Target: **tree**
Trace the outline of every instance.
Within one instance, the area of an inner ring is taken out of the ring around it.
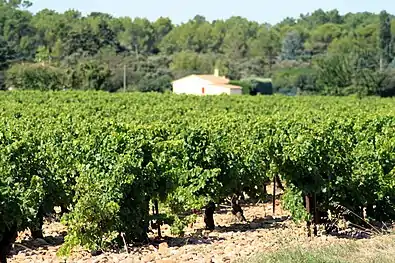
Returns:
[[[248,52],[248,46],[247,44],[250,39],[256,36],[258,25],[240,17],[231,17],[226,21],[227,29],[223,39],[223,42],[221,47],[221,51],[226,54],[232,58],[237,59],[244,57]]]
[[[172,61],[170,65],[170,69],[172,70],[175,77],[182,77],[191,74],[209,74],[213,72],[216,61],[214,56],[211,54],[200,54],[195,52],[189,51],[181,52],[174,55]]]
[[[341,37],[342,33],[341,27],[336,24],[335,24],[328,23],[323,25],[319,26],[312,31],[307,44],[305,47],[309,50],[310,50],[315,54],[324,53],[327,49],[331,42],[340,37]]]
[[[168,34],[172,31],[174,27],[170,19],[169,18],[165,18],[161,17],[158,19],[152,24],[154,32],[155,38],[155,43],[154,47],[153,52],[154,53],[156,54],[160,52],[159,45],[159,44],[167,34]]]
[[[139,82],[137,86],[139,91],[144,92],[164,92],[168,90],[171,90],[172,86],[171,83],[172,79],[168,76],[164,75],[165,76],[153,76],[147,75]]]
[[[50,54],[49,50],[45,47],[44,46],[40,46],[37,50],[35,58],[35,62],[41,63],[44,62],[49,62],[50,60]]]
[[[250,47],[250,54],[253,56],[262,56],[266,58],[267,63],[269,66],[269,71],[273,70],[272,69],[272,65],[274,64],[274,60],[277,55],[279,51],[280,41],[279,33],[275,30],[270,28],[266,25],[260,27],[259,31],[258,31],[256,39],[252,40]]]
[[[393,57],[392,50],[392,45],[391,24],[391,20],[389,14],[385,11],[381,11],[380,16],[379,30],[378,41],[379,46],[378,46],[380,54],[380,70],[382,71],[391,62]]]
[[[16,53],[8,43],[1,37],[0,38],[0,71],[7,69],[11,61],[13,61],[16,57]]]
[[[28,8],[32,6],[32,2],[31,2],[27,0],[1,0],[0,3],[0,4],[7,5],[14,8]]]
[[[340,55],[334,54],[336,55],[329,55],[318,58],[315,62],[315,66],[317,73],[317,84],[321,85],[327,89],[325,92],[332,95],[341,95],[344,93],[344,89],[352,85],[353,81],[352,79],[353,71],[353,64],[349,56]]]
[[[395,96],[395,70],[393,69],[389,69],[381,73],[381,78],[379,83],[379,87],[377,93],[377,95],[379,95],[383,97],[391,97]]]
[[[203,16],[197,15],[186,22],[179,25],[172,24],[171,19],[162,17],[153,22],[145,18],[115,17],[107,13],[93,12],[85,16],[79,10],[69,10],[62,13],[52,10],[44,9],[34,14],[24,9],[32,4],[22,0],[0,0],[0,68],[6,70],[12,62],[19,61],[32,62],[51,61],[51,66],[71,68],[84,61],[90,60],[108,64],[112,73],[111,78],[115,91],[123,80],[123,64],[128,66],[127,81],[136,88],[143,79],[148,80],[165,75],[172,79],[191,73],[212,73],[214,68],[219,68],[221,73],[233,79],[255,75],[261,75],[265,77],[281,75],[276,73],[292,67],[296,70],[314,67],[313,62],[327,54],[329,61],[337,61],[330,56],[344,56],[365,50],[371,54],[369,59],[362,59],[377,66],[376,70],[364,66],[367,62],[357,64],[353,58],[353,66],[357,68],[350,73],[351,85],[353,89],[371,89],[376,78],[373,73],[380,68],[380,60],[382,70],[395,63],[393,52],[395,25],[392,15],[384,11],[379,14],[368,12],[340,14],[337,9],[326,11],[319,9],[293,18],[289,16],[278,24],[258,23],[239,16],[210,21]],[[300,77],[301,86],[310,81],[307,77]],[[319,76],[329,80],[332,76],[337,79],[328,68],[327,77]],[[161,58],[158,66],[153,64],[157,58]],[[290,86],[296,86],[293,76]],[[335,80],[326,85],[337,85]],[[376,59],[376,63],[371,63],[371,59]]]
[[[301,53],[303,49],[303,45],[302,40],[300,35],[301,34],[296,31],[292,31],[287,33],[283,40],[282,44],[281,55],[281,59],[284,60],[296,60],[297,58]]]
[[[124,30],[118,36],[120,42],[122,46],[131,51],[134,56],[141,54],[151,53],[155,47],[155,31],[152,24],[148,19],[144,18],[136,18],[133,20],[130,18],[123,18],[121,20]]]
[[[63,41],[62,49],[63,49],[63,58],[72,57],[74,58],[79,57],[94,56],[100,49],[101,45],[101,41],[92,29],[90,25],[86,24],[82,24],[82,28],[77,28],[70,31],[68,35]]]

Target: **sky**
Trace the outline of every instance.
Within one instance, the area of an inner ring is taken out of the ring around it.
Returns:
[[[243,0],[239,1],[231,0],[140,0],[37,0],[30,0],[34,3],[30,11],[35,12],[46,8],[62,12],[69,9],[75,9],[85,14],[92,12],[99,12],[108,13],[114,16],[145,17],[152,21],[162,16],[171,18],[172,22],[177,24],[187,21],[192,18],[197,14],[204,16],[209,20],[220,19],[224,19],[234,15],[244,17],[261,23],[266,22],[273,24],[279,22],[286,17],[299,17],[300,14],[305,14],[320,8],[324,10],[338,9],[341,14],[349,12],[362,12],[366,11],[379,13],[382,9],[395,15],[395,1],[391,0],[281,0]]]

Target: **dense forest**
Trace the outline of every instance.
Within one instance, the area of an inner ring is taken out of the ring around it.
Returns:
[[[29,11],[30,2],[18,0],[0,0],[0,64],[2,89],[14,88],[33,89],[90,89],[115,91],[124,89],[124,69],[126,73],[126,90],[131,91],[165,91],[171,88],[171,80],[193,73],[212,73],[215,68],[234,81],[253,76],[271,78],[276,92],[298,94],[343,95],[349,94],[391,96],[395,89],[395,70],[394,51],[395,21],[392,15],[383,10],[379,15],[370,12],[339,14],[338,10],[324,11],[320,9],[296,18],[287,18],[275,25],[250,21],[243,17],[235,16],[225,20],[208,21],[200,14],[180,25],[173,24],[170,18],[161,18],[153,22],[144,18],[114,17],[109,14],[94,12],[84,16],[78,11],[71,10],[61,13],[46,9],[34,14]]]

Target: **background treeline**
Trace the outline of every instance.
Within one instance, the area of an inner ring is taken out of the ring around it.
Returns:
[[[276,25],[262,24],[237,16],[224,20],[208,21],[199,15],[180,25],[174,25],[168,17],[152,21],[144,18],[114,17],[108,14],[94,12],[86,16],[75,10],[71,10],[61,13],[46,9],[33,15],[28,8],[32,3],[19,0],[8,1],[2,0],[0,4],[0,64],[2,88],[49,89],[90,89],[116,91],[123,88],[125,66],[127,90],[150,91],[164,91],[170,89],[172,79],[195,73],[212,73],[216,67],[233,81],[254,76],[272,78],[275,91],[285,93],[336,95],[346,95],[350,94],[392,96],[395,89],[394,49],[395,23],[393,16],[383,11],[379,14],[367,12],[341,15],[336,9],[326,12],[320,9],[296,18],[286,18]]]

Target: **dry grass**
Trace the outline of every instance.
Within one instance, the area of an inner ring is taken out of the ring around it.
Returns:
[[[378,236],[367,240],[348,240],[340,244],[338,243],[324,247],[310,249],[301,247],[297,248],[293,247],[286,248],[270,253],[255,255],[240,262],[263,263],[297,263],[374,263],[391,263],[395,262],[395,235]]]

